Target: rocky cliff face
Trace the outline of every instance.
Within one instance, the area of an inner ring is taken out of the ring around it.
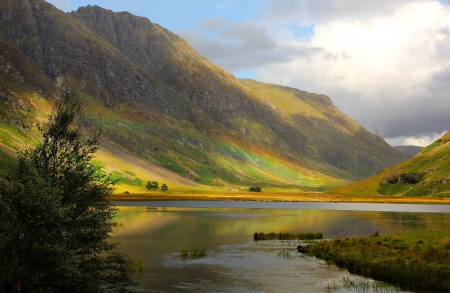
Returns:
[[[310,94],[293,89],[271,86],[292,103],[299,103],[298,111],[289,114],[284,103],[274,104],[269,94],[256,83],[241,81],[202,57],[183,39],[145,18],[134,16],[127,12],[117,13],[95,6],[87,6],[67,15],[46,2],[37,0],[0,0],[0,66],[2,79],[0,91],[5,98],[0,102],[10,106],[1,112],[7,121],[28,121],[26,125],[43,118],[42,113],[49,110],[53,100],[62,91],[74,93],[87,104],[87,115],[79,122],[88,133],[100,128],[105,129],[104,146],[113,153],[124,151],[139,159],[161,166],[202,184],[221,184],[225,182],[239,184],[262,183],[280,185],[312,186],[316,188],[342,184],[342,178],[356,178],[367,175],[406,158],[377,137],[358,126],[339,111],[327,96]],[[0,145],[14,148],[35,136],[36,130],[31,126],[10,128],[0,125]],[[23,133],[23,139],[10,139],[18,131]],[[20,100],[26,110],[11,106]],[[318,115],[310,115],[312,108]],[[44,101],[40,104],[33,99]]]
[[[215,122],[241,132],[242,120],[254,121],[278,133],[285,133],[287,137],[291,137],[296,142],[291,146],[298,152],[307,153],[307,148],[303,145],[298,145],[299,141],[307,142],[307,137],[303,136],[294,129],[289,129],[289,125],[284,125],[281,117],[264,104],[260,103],[242,87],[235,77],[200,56],[185,40],[161,27],[151,23],[148,19],[135,16],[126,12],[117,13],[95,6],[89,6],[72,13],[73,16],[92,30],[115,46],[126,56],[137,65],[143,68],[166,85],[180,93],[213,118]],[[257,130],[247,127],[247,131],[259,133]],[[197,117],[200,121],[193,121],[203,124],[207,122]],[[210,125],[201,127],[208,129]]]

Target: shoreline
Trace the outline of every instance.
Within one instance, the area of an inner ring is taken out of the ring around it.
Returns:
[[[258,193],[240,192],[200,193],[178,192],[147,192],[145,193],[119,194],[110,195],[107,199],[117,201],[252,201],[275,202],[313,202],[356,203],[391,203],[414,204],[450,204],[450,198],[413,197],[395,196],[386,196],[382,195],[376,196],[354,196],[334,194],[320,193],[288,192],[264,192]]]

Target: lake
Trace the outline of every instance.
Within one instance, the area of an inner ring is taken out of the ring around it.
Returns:
[[[120,242],[119,250],[128,254],[134,259],[143,261],[147,266],[140,276],[141,283],[138,288],[143,292],[358,292],[344,289],[329,290],[330,284],[337,284],[347,277],[352,277],[348,272],[314,259],[304,257],[296,251],[297,241],[253,241],[253,233],[258,232],[284,232],[295,233],[322,232],[325,238],[363,236],[372,235],[377,230],[381,235],[407,231],[427,230],[450,230],[450,206],[442,205],[312,203],[262,202],[200,202],[179,201],[175,202],[116,202],[120,210],[114,219],[118,224],[118,230],[113,236],[113,241]],[[207,255],[203,257],[181,257],[181,250],[207,249]]]

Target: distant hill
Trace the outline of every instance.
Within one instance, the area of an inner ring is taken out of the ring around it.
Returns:
[[[349,181],[372,175],[381,169],[407,159],[406,155],[389,146],[385,141],[363,128],[340,112],[328,97],[279,86],[264,84],[249,80],[238,81],[234,76],[200,56],[184,39],[147,19],[125,12],[115,13],[97,6],[82,7],[70,13],[64,13],[45,1],[31,0],[1,0],[0,6],[0,163],[15,155],[16,150],[39,139],[36,124],[44,121],[61,95],[67,93],[75,95],[86,104],[85,116],[77,121],[87,136],[103,129],[102,146],[97,158],[106,171],[125,184],[143,185],[148,179],[179,186],[229,186],[267,185],[308,190],[317,190],[344,185]]]
[[[410,146],[394,146],[394,148],[404,153],[409,154],[413,156],[417,155],[420,151],[421,151],[422,147],[409,145]]]
[[[336,193],[354,195],[367,196],[380,194],[385,195],[426,196],[437,197],[450,197],[450,132],[445,135],[427,147],[422,148],[421,152],[411,159],[404,162],[388,168],[369,178],[331,191]]]

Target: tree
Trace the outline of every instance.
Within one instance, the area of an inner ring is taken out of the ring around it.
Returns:
[[[163,191],[167,191],[168,189],[167,185],[163,183],[161,186],[161,190]]]
[[[261,192],[261,187],[257,186],[253,186],[249,188],[249,191],[252,192]]]
[[[159,186],[158,182],[154,181],[152,183],[152,188],[153,190],[157,190]]]
[[[11,164],[0,181],[0,292],[16,290],[20,292],[132,292],[131,286],[135,284],[132,275],[132,262],[123,255],[114,251],[115,245],[108,242],[109,235],[113,230],[113,217],[116,209],[111,201],[105,199],[113,192],[113,180],[103,175],[99,166],[92,163],[93,156],[99,147],[99,134],[94,135],[92,139],[84,139],[79,128],[72,126],[76,118],[81,112],[81,104],[66,97],[63,101],[57,104],[55,114],[51,115],[47,123],[39,129],[44,139],[34,147],[25,149],[19,153],[16,163]]]
[[[153,189],[153,186],[151,181],[148,181],[146,185],[146,189],[149,190]]]

